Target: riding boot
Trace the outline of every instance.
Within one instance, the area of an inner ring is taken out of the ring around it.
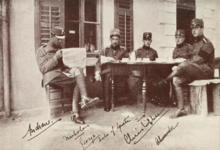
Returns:
[[[108,111],[106,112],[110,111],[110,77],[107,73],[103,78],[103,83],[104,97],[104,111]]]

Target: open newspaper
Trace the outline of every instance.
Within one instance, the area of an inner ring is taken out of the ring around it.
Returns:
[[[62,49],[63,61],[64,65],[68,67],[69,68],[71,68],[77,70],[77,68],[82,68],[85,76],[86,76],[86,49],[84,48],[69,48],[65,49]],[[69,73],[63,72],[65,74],[69,77],[74,77],[78,74],[77,71],[73,75]]]

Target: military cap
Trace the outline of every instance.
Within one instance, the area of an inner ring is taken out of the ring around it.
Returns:
[[[176,31],[175,36],[178,36],[185,37],[185,31],[183,29],[179,29],[177,30]]]
[[[150,32],[144,32],[143,35],[143,40],[151,40],[152,38],[152,33]]]
[[[111,29],[110,32],[110,37],[115,36],[119,36],[120,38],[120,30],[118,29]]]
[[[58,25],[55,25],[52,30],[52,34],[53,34],[59,39],[64,39],[65,38],[64,29],[64,28]]]
[[[198,19],[196,18],[192,20],[191,23],[191,28],[200,27],[204,27],[204,24],[203,19]]]

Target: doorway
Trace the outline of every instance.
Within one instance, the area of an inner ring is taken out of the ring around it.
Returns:
[[[191,24],[191,20],[195,18],[195,0],[177,0],[177,29],[184,29],[185,31],[185,42],[191,44],[193,43],[193,37],[191,33],[190,24]]]

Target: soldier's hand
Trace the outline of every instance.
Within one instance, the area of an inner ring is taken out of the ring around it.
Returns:
[[[101,81],[101,76],[99,71],[98,71],[96,72],[95,73],[95,77],[96,81]]]
[[[61,58],[62,56],[62,51],[59,49],[55,54],[54,56],[57,60]]]
[[[177,66],[173,66],[172,68],[172,72],[173,71],[177,69]]]

